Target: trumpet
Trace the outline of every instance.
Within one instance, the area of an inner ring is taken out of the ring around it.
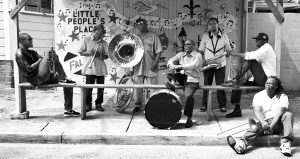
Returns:
[[[221,58],[226,55],[227,55],[227,52],[225,52],[212,58],[206,60],[207,64],[208,65],[206,65],[201,68],[200,67],[200,71],[206,71],[207,69],[214,68],[218,68],[220,64],[217,60],[216,62],[216,60]]]
[[[49,66],[48,64],[50,72],[54,74],[56,73],[55,62],[57,57],[55,56],[57,56],[53,48],[52,46],[50,51],[48,51],[48,58],[49,56],[48,60]]]

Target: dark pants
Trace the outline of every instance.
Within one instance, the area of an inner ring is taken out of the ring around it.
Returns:
[[[194,105],[194,97],[193,97],[196,90],[199,89],[199,83],[190,82],[186,82],[185,85],[185,101],[186,99],[185,104],[184,115],[186,115],[188,117],[192,117],[193,113]]]
[[[277,123],[273,129],[273,134],[278,134],[283,132],[283,134],[282,138],[285,138],[291,140],[289,141],[293,141],[293,136],[294,138],[293,131],[293,126],[294,116],[292,112],[287,111],[282,115],[280,119]],[[245,133],[242,138],[243,139],[248,142],[248,146],[256,137],[264,135],[264,131],[261,126],[261,123],[257,128],[257,130],[248,129]],[[270,124],[272,122],[272,118],[271,120],[267,120],[268,123]]]
[[[96,80],[97,85],[98,84],[104,84],[105,77],[103,76],[90,75],[86,75],[86,84],[94,84]],[[97,99],[95,101],[95,105],[100,104],[104,103],[103,102],[103,100],[104,88],[98,88],[97,91]],[[93,88],[87,88],[86,91],[86,105],[92,105],[92,92]]]
[[[184,86],[185,83],[187,79],[187,75],[179,73],[174,73],[176,74],[171,73],[170,72],[167,76],[168,79],[171,80],[178,82],[179,85]]]
[[[255,60],[245,60],[240,66],[237,71],[237,74],[235,78],[241,85],[256,85],[264,87],[267,77],[261,65]],[[232,90],[231,99],[231,103],[234,104],[239,104],[241,99],[241,90]],[[244,75],[248,70],[250,70],[254,78],[254,82],[250,83],[242,79]]]
[[[212,85],[214,75],[215,77],[215,79],[216,85],[220,85],[224,83],[225,75],[225,67],[223,67],[218,69],[212,68],[207,70],[203,72],[204,74],[204,85]],[[217,90],[217,98],[219,105],[220,109],[222,107],[226,107],[227,100],[226,98],[226,94],[224,90]],[[202,106],[207,107],[208,94],[208,90],[203,90],[203,99]]]
[[[56,84],[60,81],[58,80],[62,80],[66,78],[66,75],[64,70],[61,64],[57,59],[54,63],[55,65],[55,72],[50,73],[50,71],[41,70],[44,69],[48,69],[48,65],[43,66],[39,66],[39,72],[37,76],[40,74],[40,70],[45,78],[46,77],[45,73],[48,74],[48,79],[42,79],[40,84]],[[63,87],[64,97],[64,106],[66,111],[71,111],[73,106],[73,88],[71,87]],[[47,56],[43,58],[43,60],[47,60],[48,56]],[[48,64],[45,62],[39,64]],[[37,78],[39,78],[38,76]]]

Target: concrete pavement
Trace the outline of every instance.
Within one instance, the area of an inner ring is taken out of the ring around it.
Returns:
[[[249,117],[253,117],[253,113],[250,106],[254,93],[244,93],[242,99],[243,117],[239,118],[229,119],[225,118],[225,113],[221,113],[217,107],[216,98],[214,94],[213,99],[213,120],[208,122],[206,118],[206,113],[200,112],[199,108],[201,104],[202,92],[198,91],[195,96],[196,101],[194,112],[194,126],[188,129],[184,127],[186,118],[183,114],[181,119],[175,127],[169,130],[154,129],[145,118],[143,111],[135,114],[127,132],[126,132],[131,116],[134,105],[131,103],[128,109],[123,113],[116,112],[113,107],[113,98],[114,90],[110,89],[105,89],[105,99],[103,105],[106,111],[100,112],[95,110],[88,112],[86,120],[80,120],[80,117],[71,117],[67,118],[63,117],[63,95],[62,90],[27,90],[27,105],[30,112],[30,118],[25,120],[13,119],[11,115],[15,112],[14,99],[14,90],[11,88],[2,88],[0,96],[0,142],[5,143],[89,143],[106,144],[129,145],[226,145],[225,138],[221,138],[235,132],[231,131],[220,134],[219,133],[239,125],[246,123]],[[294,125],[295,139],[294,145],[300,146],[300,92],[289,92],[290,106],[291,110],[295,113],[295,123]],[[271,136],[259,139],[253,145],[266,146],[264,145],[274,146],[278,146],[279,136]],[[80,97],[79,90],[74,90],[74,110],[80,111]],[[183,92],[178,91],[182,102],[184,103]],[[229,112],[232,112],[232,107],[228,101]],[[230,102],[230,93],[227,93],[228,100]],[[239,129],[247,128],[247,124]],[[240,136],[243,132],[234,135]]]

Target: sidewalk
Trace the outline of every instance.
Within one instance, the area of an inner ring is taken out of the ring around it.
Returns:
[[[247,123],[249,117],[253,117],[253,113],[250,107],[254,93],[244,93],[242,97],[243,118],[225,119],[225,113],[221,113],[217,107],[215,93],[213,96],[213,115],[215,114],[212,121],[208,122],[206,113],[200,112],[199,108],[201,104],[202,92],[198,91],[195,96],[196,100],[193,119],[195,122],[193,127],[188,129],[183,127],[187,118],[182,114],[181,120],[173,129],[169,130],[154,129],[145,118],[144,112],[135,113],[128,131],[126,132],[131,116],[134,105],[131,103],[128,109],[123,113],[116,112],[113,107],[113,98],[114,90],[110,89],[105,89],[105,99],[103,105],[105,112],[99,112],[95,110],[88,112],[86,120],[81,120],[80,117],[73,118],[65,118],[63,115],[63,92],[60,90],[50,90],[46,91],[40,90],[27,90],[27,106],[30,113],[30,118],[24,120],[10,119],[10,115],[15,112],[14,100],[14,89],[8,88],[2,88],[0,92],[0,142],[5,143],[70,143],[74,144],[79,143],[87,143],[128,145],[132,144],[137,145],[227,145],[224,137],[233,132],[231,131],[220,134],[221,132],[242,124]],[[295,138],[293,146],[300,146],[300,92],[293,92],[288,94],[290,101],[290,108],[295,114],[295,122],[294,126]],[[278,146],[279,136],[270,136],[256,141],[253,145],[266,146]],[[74,89],[74,110],[80,111],[80,96],[79,91]],[[183,92],[177,91],[181,98],[182,103],[184,103]],[[228,112],[232,112],[232,107],[228,101]],[[227,93],[227,100],[230,101],[230,93]],[[246,124],[238,130],[247,128]],[[244,133],[235,134],[239,136]]]

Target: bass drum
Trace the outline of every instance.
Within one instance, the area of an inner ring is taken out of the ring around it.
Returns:
[[[117,88],[114,97],[114,101],[115,107],[114,107],[117,112],[121,113],[126,110],[130,103],[132,99],[134,90],[133,88]],[[126,72],[121,79],[119,83],[120,84],[132,84],[133,80],[132,79],[132,73],[130,72]]]
[[[175,126],[177,124],[181,117],[181,112],[182,108],[180,99],[178,95],[174,92],[166,89],[162,89],[164,90],[159,90],[153,93],[147,102],[145,106],[145,115],[146,119],[153,127],[161,129],[171,128]]]

